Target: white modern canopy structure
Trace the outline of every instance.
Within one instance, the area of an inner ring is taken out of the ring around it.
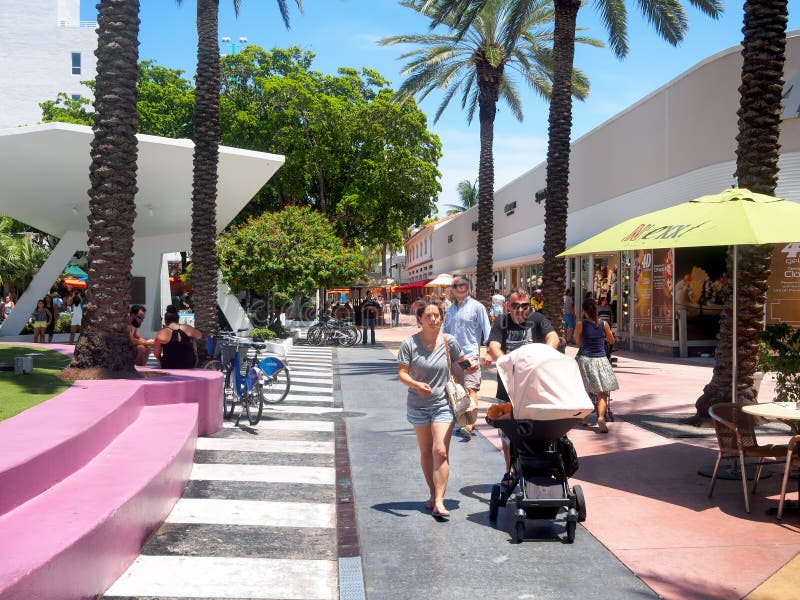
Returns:
[[[94,136],[90,127],[59,123],[50,123],[0,131],[0,212],[61,239],[28,288],[18,300],[15,309],[0,328],[0,337],[17,336],[40,298],[46,294],[76,251],[87,250],[89,199],[90,142]],[[145,280],[145,303],[149,309],[148,322],[142,325],[142,334],[149,335],[160,326],[162,311],[170,301],[166,254],[189,250],[191,246],[191,204],[194,143],[189,140],[165,138],[139,134],[138,139],[138,166],[133,268],[132,275]],[[217,227],[220,232],[239,212],[284,163],[284,156],[221,146],[219,150],[219,176],[217,206]],[[250,326],[247,317],[235,297],[229,294],[228,286],[220,285],[219,304],[232,327]]]

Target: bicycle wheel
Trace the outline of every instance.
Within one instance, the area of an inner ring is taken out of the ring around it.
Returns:
[[[350,347],[358,343],[360,335],[358,329],[352,326],[344,326],[340,331],[341,335],[339,338],[339,344],[344,347]]]
[[[260,382],[257,382],[252,385],[251,389],[244,394],[242,401],[248,420],[251,425],[257,425],[259,422],[262,415],[263,405],[262,386]]]
[[[307,333],[307,343],[310,345],[318,346],[323,344],[326,336],[323,327],[318,325],[313,325],[315,326],[310,327]]]
[[[201,368],[207,370],[219,371],[222,370],[222,365],[218,359],[213,358],[208,360],[203,364]]]
[[[262,396],[264,403],[277,403],[283,401],[288,394],[290,387],[290,374],[287,368],[283,368],[270,377],[267,377],[265,381],[262,385]]]
[[[230,369],[225,372],[225,377],[223,391],[223,414],[224,418],[231,418],[233,414],[237,396],[235,388],[235,377]]]

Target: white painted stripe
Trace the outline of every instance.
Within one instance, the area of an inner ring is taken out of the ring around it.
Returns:
[[[302,421],[280,420],[271,421],[267,420],[263,420],[255,426],[247,425],[248,428],[260,430],[303,431],[326,432],[332,432],[334,429],[334,423],[327,421]],[[232,421],[226,421],[222,424],[224,428],[239,429]]]
[[[216,438],[202,437],[197,439],[196,449],[201,450],[234,451],[280,453],[321,454],[334,454],[334,442],[290,440],[228,438]]]
[[[290,392],[316,392],[323,393],[327,392],[333,394],[333,389],[332,384],[330,387],[322,386],[311,386],[295,385],[293,381],[290,386]]]
[[[323,350],[305,350],[301,351],[290,351],[288,354],[289,357],[294,356],[306,356],[311,357],[332,358],[332,352]]]
[[[332,372],[330,361],[320,361],[316,362],[304,360],[302,361],[292,361],[290,364],[290,371],[294,368],[309,370]]]
[[[253,500],[192,499],[182,498],[175,505],[165,521],[172,523],[263,526],[268,527],[328,528],[335,528],[335,505],[331,504],[292,502],[276,502]]]
[[[326,373],[319,373],[311,371],[302,371],[298,372],[292,371],[291,375],[292,383],[296,381],[301,382],[332,382],[333,377],[332,373],[324,374]]]
[[[333,403],[334,399],[332,394],[327,395],[323,395],[293,394],[289,393],[286,398],[286,401],[293,402],[326,402]]]
[[[331,467],[321,467],[270,465],[208,464],[194,464],[191,472],[190,479],[195,480],[236,481],[256,481],[274,483],[297,483],[320,484],[335,484],[335,469]]]
[[[154,596],[225,598],[282,598],[288,600],[334,600],[338,597],[337,566],[335,561],[321,560],[208,557],[154,556],[140,556],[116,582],[106,592],[105,596],[120,596],[137,597]]]
[[[342,408],[326,407],[287,406],[280,403],[276,404],[265,404],[263,414],[268,417],[269,413],[285,413],[308,414],[322,414],[342,412]]]

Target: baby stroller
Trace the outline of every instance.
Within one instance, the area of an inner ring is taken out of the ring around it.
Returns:
[[[542,344],[527,344],[497,360],[497,371],[511,399],[511,411],[503,410],[507,405],[498,405],[486,419],[491,426],[499,428],[510,441],[511,459],[513,479],[505,484],[495,484],[492,489],[489,518],[496,522],[499,507],[504,507],[519,486],[513,501],[516,507],[514,541],[519,544],[524,538],[526,519],[555,519],[562,509],[567,511],[567,538],[570,543],[574,541],[577,522],[586,520],[586,505],[581,486],[569,487],[568,479],[577,469],[577,457],[566,433],[592,412],[593,406],[585,391],[576,362],[549,346]]]

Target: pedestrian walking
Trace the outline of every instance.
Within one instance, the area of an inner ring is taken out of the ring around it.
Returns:
[[[443,519],[449,516],[444,500],[449,474],[449,448],[454,425],[454,417],[445,392],[445,385],[451,376],[444,344],[448,344],[449,357],[457,357],[453,362],[462,364],[468,372],[475,372],[479,367],[478,363],[470,364],[454,337],[441,332],[445,311],[437,299],[429,299],[418,304],[414,312],[421,332],[403,339],[398,354],[398,376],[401,382],[409,388],[407,396],[407,420],[414,426],[420,453],[420,463],[429,492],[429,497],[425,504],[435,517]]]
[[[371,344],[375,345],[376,341],[375,336],[375,328],[377,316],[382,310],[380,305],[373,297],[372,291],[367,291],[366,295],[366,299],[361,306],[363,334],[362,339],[362,344],[367,345],[367,333],[369,328],[371,336]]]
[[[453,279],[451,287],[453,300],[452,305],[446,310],[443,330],[454,337],[462,349],[464,354],[469,360],[479,364],[480,356],[480,345],[484,340],[488,340],[491,327],[485,307],[479,302],[471,297],[469,284],[466,278],[458,276]],[[452,363],[452,368],[456,379],[460,381],[477,405],[478,397],[478,391],[481,385],[481,369],[468,373],[456,363]],[[473,425],[465,425],[459,428],[459,433],[467,439],[471,439],[473,433]]]
[[[565,292],[563,310],[563,324],[565,332],[565,338],[567,343],[571,343],[573,340],[573,335],[576,324],[576,318],[573,294],[572,289],[566,289]]]
[[[81,293],[75,290],[70,300],[72,312],[72,315],[70,327],[69,344],[71,345],[75,343],[75,336],[80,330],[82,322],[83,300]]]
[[[393,295],[390,302],[391,323],[391,327],[397,327],[399,322],[400,308],[400,300],[397,295]]]
[[[576,325],[575,336],[580,349],[577,359],[586,391],[591,394],[595,394],[597,399],[598,429],[601,433],[608,433],[608,428],[606,422],[607,401],[609,392],[619,389],[619,385],[606,353],[606,344],[613,345],[615,340],[608,322],[600,319],[598,315],[598,309],[596,301],[590,298],[585,300],[583,304],[583,319]]]
[[[500,293],[498,289],[494,289],[493,294],[491,298],[491,321],[494,322],[494,320],[503,314],[506,298]]]
[[[509,312],[496,319],[492,326],[487,345],[487,357],[484,364],[488,364],[526,344],[533,343],[543,343],[557,349],[559,345],[559,338],[552,325],[541,312],[531,312],[530,301],[527,291],[521,288],[513,290],[509,296]],[[506,474],[503,479],[503,485],[512,485],[515,480],[511,470],[511,458],[508,438],[500,431],[506,467]],[[498,376],[496,397],[500,403],[509,403],[510,398],[501,380]]]
[[[48,294],[44,297],[45,309],[48,315],[48,322],[44,333],[47,335],[47,343],[52,343],[56,324],[59,314],[57,307],[55,306],[53,297]]]

